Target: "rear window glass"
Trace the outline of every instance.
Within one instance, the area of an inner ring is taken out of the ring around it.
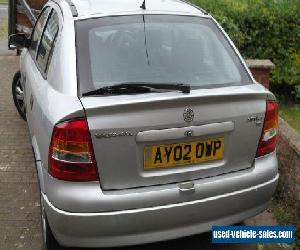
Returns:
[[[211,19],[196,17],[161,15],[133,15],[135,16],[108,17],[76,21],[79,82],[81,94],[105,86],[109,86],[126,82],[175,83],[189,84],[193,88],[202,88],[250,84],[251,80],[239,59],[223,35]]]

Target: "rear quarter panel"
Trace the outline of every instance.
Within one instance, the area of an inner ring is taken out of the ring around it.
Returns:
[[[74,21],[68,6],[67,5],[62,8],[63,14],[59,15],[61,24],[60,30],[53,53],[52,59],[48,71],[47,75],[43,77],[37,67],[33,57],[27,52],[23,52],[21,58],[21,69],[22,73],[26,79],[28,119],[28,125],[32,142],[37,160],[41,162],[45,174],[47,174],[48,162],[48,157],[49,147],[54,126],[59,122],[78,117],[84,117],[84,112],[81,103],[77,96],[76,62],[75,47]],[[61,11],[58,5],[54,3],[48,4],[59,13]],[[35,101],[31,109],[29,101],[31,94]],[[48,178],[45,175],[43,179]]]

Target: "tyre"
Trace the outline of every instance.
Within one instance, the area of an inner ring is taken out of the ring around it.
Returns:
[[[14,76],[12,84],[12,92],[14,103],[20,116],[26,121],[26,112],[25,103],[24,88],[22,84],[21,83],[21,74],[19,70]]]
[[[41,218],[42,230],[43,246],[43,250],[63,250],[68,249],[59,245],[59,244],[54,237],[48,222],[43,205],[42,200],[41,203]]]

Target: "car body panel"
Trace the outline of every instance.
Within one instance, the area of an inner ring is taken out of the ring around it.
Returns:
[[[67,10],[65,11],[63,19],[60,7],[56,4],[51,2],[46,5],[54,8],[59,14],[60,21],[71,27],[68,29],[63,29],[61,25],[56,47],[53,52],[52,60],[48,70],[47,76],[42,75],[36,65],[34,56],[31,55],[28,49],[24,49],[20,58],[20,68],[25,87],[26,113],[28,126],[31,137],[36,143],[33,144],[34,151],[37,152],[36,156],[40,156],[36,160],[41,160],[43,167],[47,168],[48,164],[48,151],[53,128],[58,122],[70,119],[76,117],[81,117],[85,115],[81,104],[77,96],[76,59],[75,46],[66,46],[66,44],[74,43],[75,39],[74,30],[74,21],[66,3]]]
[[[251,167],[255,156],[256,150],[261,133],[263,119],[266,106],[266,93],[254,84],[241,87],[228,87],[216,89],[206,89],[194,90],[188,95],[177,93],[147,94],[131,96],[118,97],[82,97],[81,101],[85,110],[92,138],[100,179],[101,187],[105,190],[110,190],[155,185],[193,180],[214,176]],[[146,146],[152,145],[190,142],[205,139],[216,138],[225,137],[225,154],[222,160],[171,168],[148,170],[143,169],[144,156],[143,151]],[[141,133],[150,133],[158,135],[162,133],[162,137],[156,136],[158,140],[146,141],[137,140],[136,136]],[[186,108],[193,108],[195,117],[193,122],[186,123],[183,118],[183,113]],[[133,136],[127,136],[104,138],[97,138],[97,134],[122,133],[129,133]],[[218,126],[213,124],[219,124],[220,130],[212,129],[208,133],[204,134],[206,126]],[[247,120],[252,116],[258,117],[262,123],[258,124]],[[225,122],[233,123],[235,127],[228,131]],[[184,131],[190,130],[194,135],[186,138]],[[175,140],[173,135],[181,132],[181,138]],[[169,127],[174,133],[167,132]],[[122,167],[118,163],[122,161]],[[110,101],[109,106],[105,103]],[[127,99],[127,104],[123,102]]]
[[[169,13],[185,13],[191,15],[205,15],[200,9],[193,6],[189,5],[182,1],[172,0],[152,0],[146,2],[146,10],[141,9],[142,1],[138,0],[125,0],[121,1],[115,0],[89,1],[79,0],[72,0],[77,9],[78,14],[78,18],[89,16],[102,15],[108,15],[130,13],[137,13],[141,14],[148,12],[163,12],[164,14]]]
[[[46,168],[48,161],[48,151],[53,128],[57,122],[77,117],[82,117],[84,114],[81,104],[77,97],[69,96],[55,90],[42,76],[34,64],[32,57],[28,54],[24,57],[25,72],[31,72],[31,74],[26,74],[26,84],[25,82],[26,89],[27,117],[29,130],[32,137],[35,136],[40,154],[40,158]],[[31,109],[30,99],[33,99],[33,104]]]
[[[83,183],[77,182],[67,182],[56,179],[52,177],[44,169],[44,176],[47,193],[47,198],[53,206],[60,210],[75,213],[97,213],[137,209],[147,207],[153,207],[162,205],[166,205],[196,200],[204,199],[233,192],[239,190],[245,189],[267,182],[276,177],[278,165],[275,153],[270,154],[270,155],[256,159],[255,162],[251,168],[232,173],[193,181],[195,189],[190,192],[182,192],[179,187],[179,183],[173,183],[171,184],[111,191],[106,191],[101,189],[98,182]]]
[[[197,234],[211,230],[211,225],[227,225],[234,224],[259,213],[266,209],[268,205],[268,199],[274,193],[278,180],[278,175],[269,181],[256,186],[226,194],[193,201],[146,208],[103,213],[72,213],[60,210],[54,207],[44,194],[43,199],[53,232],[58,241],[65,246],[96,247],[106,247],[130,245],[165,240]],[[72,230],[68,230],[71,226]]]

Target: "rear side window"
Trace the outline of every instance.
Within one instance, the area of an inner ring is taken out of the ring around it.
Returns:
[[[29,50],[33,53],[35,53],[37,46],[43,30],[44,25],[47,19],[49,12],[50,12],[50,8],[48,7],[46,8],[45,8],[39,17],[36,23],[32,34],[30,47]]]
[[[48,20],[43,33],[42,35],[41,42],[40,42],[37,54],[37,62],[40,68],[43,72],[46,72],[48,66],[51,60],[55,39],[57,35],[59,28],[59,23],[58,14],[53,10]]]

